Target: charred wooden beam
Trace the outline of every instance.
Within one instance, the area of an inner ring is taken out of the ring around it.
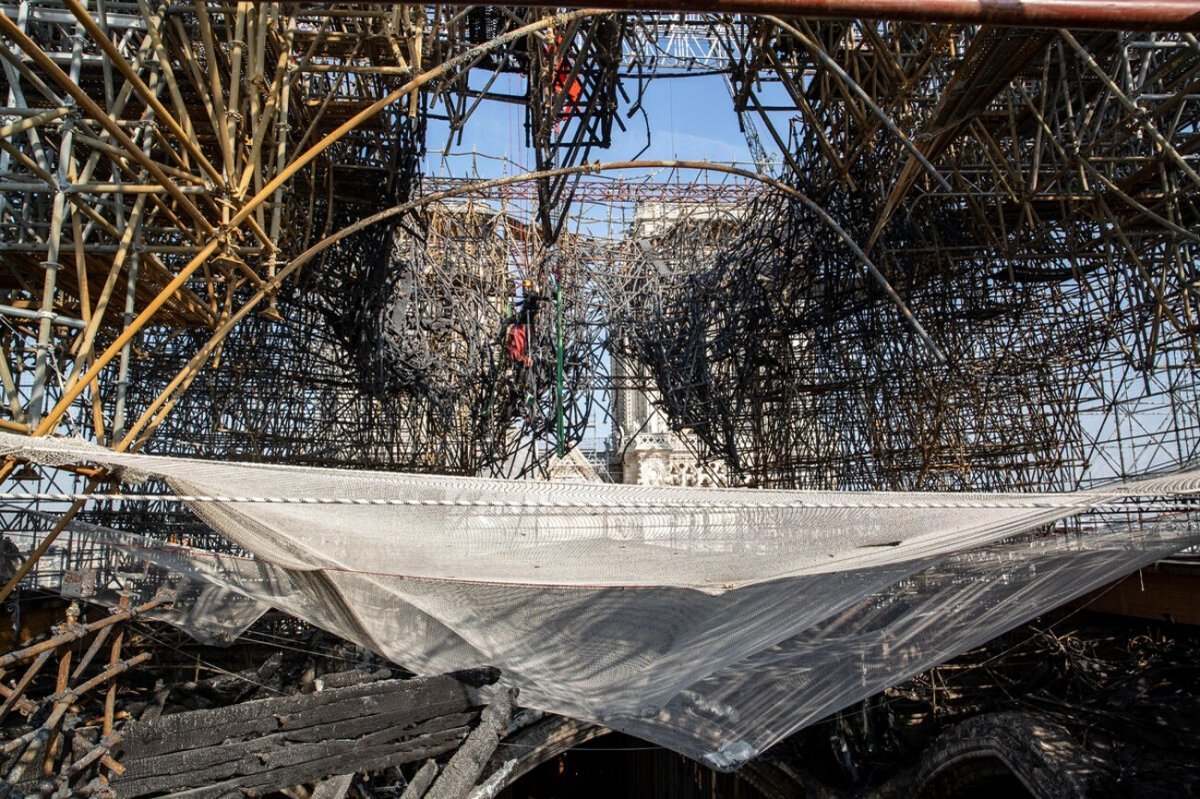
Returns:
[[[481,700],[472,688],[449,676],[403,680],[387,680],[288,697],[252,701],[217,709],[185,712],[127,726],[122,744],[125,773],[112,784],[121,796],[134,797],[166,792],[189,797],[216,797],[248,791],[265,792],[329,777],[373,770],[437,756],[458,747],[476,721]]]
[[[439,778],[431,787],[423,799],[463,799],[476,783],[506,730],[512,715],[514,694],[505,690],[483,712],[479,724],[447,764]]]
[[[485,771],[489,779],[502,771],[508,771],[505,778],[510,784],[538,766],[571,749],[610,733],[609,729],[590,723],[560,716],[549,716],[535,722],[515,733],[508,740],[512,747],[503,753],[498,751],[493,755]]]
[[[353,774],[346,774],[327,779],[315,786],[310,799],[342,799],[349,790],[354,776]]]
[[[427,760],[416,773],[405,789],[400,799],[423,799],[438,773],[437,763],[433,760]]]

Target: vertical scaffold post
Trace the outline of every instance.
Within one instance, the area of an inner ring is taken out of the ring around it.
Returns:
[[[556,335],[557,339],[556,356],[556,395],[555,399],[556,415],[556,455],[561,458],[565,455],[564,426],[564,334],[562,273],[558,270],[555,281],[556,318]]]

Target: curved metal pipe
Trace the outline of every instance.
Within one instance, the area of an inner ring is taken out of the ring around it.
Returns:
[[[814,18],[863,18],[932,23],[987,24],[1024,27],[1126,30],[1183,31],[1200,31],[1200,8],[1194,0],[613,0],[605,5],[612,10],[649,10],[678,12],[764,14]],[[576,7],[584,5],[584,0],[534,0],[532,6]]]

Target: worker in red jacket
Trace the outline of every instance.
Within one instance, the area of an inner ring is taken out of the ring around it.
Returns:
[[[505,319],[503,326],[503,341],[505,348],[513,362],[527,367],[532,367],[532,358],[529,350],[533,329],[534,320],[541,303],[547,298],[535,291],[533,280],[522,280],[521,293],[517,300],[515,312]]]

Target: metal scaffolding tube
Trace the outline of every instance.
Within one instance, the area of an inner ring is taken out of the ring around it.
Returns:
[[[692,13],[770,14],[819,19],[873,19],[928,23],[969,24],[1048,28],[1062,27],[1117,30],[1200,31],[1200,11],[1192,0],[1004,0],[649,0],[616,0],[607,5],[612,9]],[[532,5],[550,7],[583,7],[582,0],[555,3],[541,2]]]

